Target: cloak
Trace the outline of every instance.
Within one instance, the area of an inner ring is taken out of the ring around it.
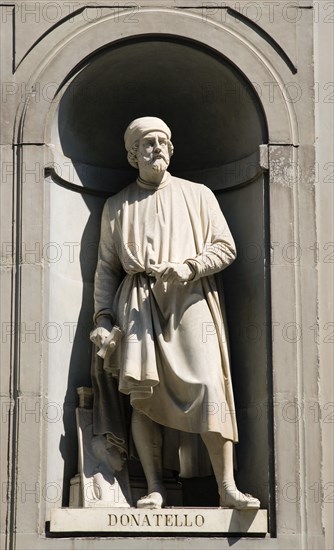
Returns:
[[[159,187],[154,187],[138,179],[116,195],[108,199],[103,210],[98,260],[95,278],[95,317],[102,312],[111,315],[113,322],[122,328],[124,335],[114,354],[110,357],[109,374],[103,373],[101,363],[93,360],[93,383],[95,378],[94,432],[107,434],[121,448],[126,449],[126,425],[122,401],[128,395],[132,406],[163,426],[183,433],[189,447],[189,434],[198,434],[209,431],[220,433],[225,438],[236,442],[238,438],[228,352],[227,333],[214,275],[229,265],[236,257],[234,241],[218,203],[212,192],[203,185],[174,177],[167,173]],[[163,283],[153,275],[164,262],[173,263],[189,263],[194,273],[192,280],[182,284]],[[192,470],[188,461],[187,471]]]

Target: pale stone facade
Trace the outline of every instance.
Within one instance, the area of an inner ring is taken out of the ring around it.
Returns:
[[[82,538],[66,530],[56,539],[47,536],[51,510],[68,506],[70,478],[77,472],[77,448],[75,423],[76,387],[90,385],[90,332],[92,315],[92,287],[101,210],[106,197],[131,181],[134,173],[128,169],[121,136],[128,122],[137,116],[150,114],[164,118],[173,129],[176,153],[171,168],[175,175],[206,184],[215,192],[237,242],[239,257],[224,280],[230,331],[232,367],[241,444],[237,448],[239,486],[258,495],[270,518],[266,538],[249,538],[246,518],[230,520],[226,516],[214,535],[196,539],[201,522],[201,505],[194,521],[200,524],[181,541],[175,538],[175,519],[170,533],[167,548],[229,548],[228,531],[236,549],[332,548],[333,458],[332,422],[333,404],[333,131],[333,43],[332,2],[307,0],[195,2],[152,0],[133,2],[1,1],[1,14],[1,276],[1,394],[2,548],[21,548],[156,548],[158,541],[127,533],[122,539],[107,531],[108,538]],[[196,136],[189,148],[183,146],[185,122],[187,134]],[[224,414],[217,404],[212,404],[212,414]],[[210,337],[210,327],[203,325],[203,338]]]

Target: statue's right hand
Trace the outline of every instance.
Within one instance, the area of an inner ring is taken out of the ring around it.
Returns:
[[[103,327],[97,327],[97,328],[90,332],[90,340],[100,348],[101,348],[105,340],[109,335],[111,331],[109,331]]]

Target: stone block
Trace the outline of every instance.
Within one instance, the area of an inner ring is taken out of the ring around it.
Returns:
[[[121,534],[132,533],[158,534],[171,535],[184,534],[188,536],[208,533],[223,534],[267,534],[267,510],[249,511],[237,511],[229,509],[189,508],[175,508],[166,508],[158,510],[140,510],[133,508],[126,511],[117,508],[81,509],[54,509],[51,513],[50,532],[57,533],[75,532],[80,533],[114,533]]]

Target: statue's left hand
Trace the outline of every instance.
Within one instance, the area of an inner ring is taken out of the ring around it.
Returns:
[[[175,283],[183,283],[191,280],[194,275],[193,271],[187,263],[175,263],[165,262],[156,270],[155,270],[154,274],[158,280],[161,280],[162,282]]]

